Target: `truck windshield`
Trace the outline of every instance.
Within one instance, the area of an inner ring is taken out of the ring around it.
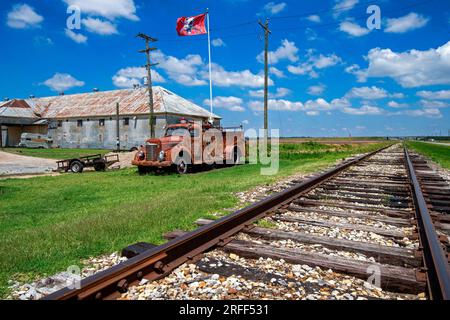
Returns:
[[[166,136],[183,136],[188,135],[190,134],[188,130],[185,128],[168,128],[166,132]]]

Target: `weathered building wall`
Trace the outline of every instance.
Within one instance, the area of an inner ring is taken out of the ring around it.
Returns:
[[[113,149],[116,149],[116,120],[113,116],[109,118],[69,119],[56,121],[52,121],[49,129],[48,136],[53,138],[54,143],[52,147],[69,148]],[[141,145],[150,137],[150,133],[148,117],[144,116],[135,116],[125,117],[120,118],[119,124],[120,132],[120,148],[123,150],[128,150]],[[166,125],[171,124],[179,123],[182,116],[175,116],[170,115],[166,116],[157,116],[156,119],[155,131],[156,137],[163,137]],[[129,124],[125,126],[125,118],[129,118]],[[100,126],[100,119],[104,119],[104,126]],[[78,126],[78,120],[82,120],[82,126]]]
[[[33,125],[31,126],[3,126],[3,137],[2,141],[5,146],[11,147],[15,147],[20,143],[22,133],[34,133],[47,134],[47,125]]]

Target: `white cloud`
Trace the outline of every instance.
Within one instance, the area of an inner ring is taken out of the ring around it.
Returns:
[[[231,111],[238,112],[242,112],[246,109],[242,106],[244,101],[240,98],[232,96],[226,97],[221,96],[213,98],[213,106],[216,108],[222,108]],[[210,99],[205,99],[203,103],[205,105],[210,105]]]
[[[437,118],[441,118],[443,117],[441,111],[438,109],[419,109],[415,110],[407,110],[403,111],[400,113],[397,114],[401,115],[405,115],[414,117],[418,117]]]
[[[341,22],[339,27],[340,31],[342,31],[352,36],[356,37],[360,37],[366,35],[371,31],[367,28],[362,27],[355,23],[350,21],[343,21],[345,22]]]
[[[277,88],[275,93],[269,90],[269,98],[281,98],[286,96],[290,94],[291,92],[292,91],[286,88]],[[253,90],[249,91],[250,96],[255,97],[261,98],[264,97],[264,90],[262,89],[260,90]]]
[[[395,101],[389,101],[388,104],[389,107],[394,108],[407,108],[408,106],[408,104],[403,103],[399,103]]]
[[[173,56],[169,56],[159,51],[154,53],[153,57],[155,61],[160,64],[156,67],[165,71],[169,77],[169,78],[178,83],[187,86],[200,86],[208,84],[206,81],[198,78],[201,68],[204,68],[204,64],[200,55],[188,55],[182,59],[177,58]]]
[[[274,75],[279,78],[284,78],[285,76],[284,72],[275,67],[270,67],[269,69],[269,73]]]
[[[334,12],[333,14],[336,19],[340,14],[350,10],[353,9],[356,4],[358,4],[359,0],[336,0],[336,3],[334,7],[333,8]]]
[[[308,20],[312,22],[320,23],[321,21],[321,19],[319,15],[311,15],[307,17],[307,21]]]
[[[323,84],[319,84],[319,85],[310,86],[307,91],[308,94],[311,95],[322,95],[324,92],[326,88],[327,87]]]
[[[54,91],[59,92],[63,92],[70,89],[74,87],[81,87],[85,85],[84,81],[79,81],[69,74],[55,73],[55,74],[52,78],[48,79],[44,82],[42,83]]]
[[[89,32],[95,33],[101,35],[106,35],[119,34],[115,25],[108,21],[104,21],[98,18],[92,18],[90,17],[86,19],[82,19],[82,22]]]
[[[236,71],[229,71],[225,70],[222,66],[212,63],[212,77],[214,86],[225,87],[238,86],[252,88],[259,88],[264,86],[264,76],[261,74],[253,74],[250,70]],[[209,75],[206,70],[201,73],[203,79],[208,79]],[[269,78],[269,84],[271,87],[275,83]]]
[[[143,78],[147,78],[147,70],[142,67],[128,67],[119,70],[112,78],[114,86],[121,88],[131,88],[135,85],[141,85],[144,83]],[[155,70],[152,70],[152,83],[164,83],[165,79]]]
[[[272,2],[268,2],[263,8],[263,12],[269,14],[274,15],[279,13],[283,11],[287,6],[288,5],[284,2],[278,3]]]
[[[388,33],[404,33],[413,30],[418,29],[424,27],[428,23],[429,19],[419,14],[412,12],[405,16],[399,18],[395,18],[387,19],[387,27],[383,30]]]
[[[65,33],[67,37],[68,37],[74,41],[78,43],[86,43],[88,39],[87,37],[82,34],[78,34],[69,29],[65,29]]]
[[[270,51],[269,54],[269,60],[270,64],[276,64],[282,60],[286,59],[292,62],[296,62],[300,58],[298,58],[297,54],[299,50],[296,46],[294,42],[289,41],[286,39],[284,39],[281,46],[275,51]],[[263,63],[264,63],[264,52],[261,52],[257,57],[258,62]]]
[[[421,97],[425,99],[428,99],[433,100],[431,99],[440,100],[445,100],[450,99],[450,90],[442,90],[440,91],[421,91],[417,92],[417,96]]]
[[[117,18],[123,18],[134,21],[138,21],[139,18],[136,14],[136,8],[134,0],[113,0],[115,1],[107,0],[63,0],[66,4],[78,6],[83,14],[87,14],[95,16],[99,16],[104,17],[110,20],[113,20]]]
[[[312,78],[318,78],[317,70],[328,68],[336,65],[342,62],[341,58],[334,54],[325,55],[321,54],[320,55],[316,55],[310,50],[307,55],[309,60],[298,65],[292,65],[288,66],[288,71],[296,75],[304,75],[308,74]]]
[[[342,109],[343,112],[348,114],[361,116],[364,115],[381,115],[385,112],[381,109],[377,107],[365,105],[359,108],[346,107]]]
[[[434,109],[441,108],[446,108],[450,106],[450,103],[444,102],[444,101],[426,100],[421,100],[420,103],[424,108],[430,108]]]
[[[213,41],[211,42],[214,47],[225,47],[226,45],[224,41],[220,38],[216,38],[218,39],[211,40]]]
[[[423,51],[413,49],[402,53],[397,53],[389,49],[385,49],[375,48],[370,50],[366,59],[369,63],[368,69],[364,70],[355,67],[350,73],[356,74],[360,80],[364,80],[370,77],[388,77],[392,78],[404,87],[408,88],[429,85],[450,84],[450,41],[444,45],[436,49],[431,49]]]
[[[358,66],[359,65],[354,64],[345,68],[345,72],[355,75],[357,79],[357,82],[361,82],[360,83],[368,81],[367,80],[367,73]]]
[[[286,111],[298,111],[302,109],[304,105],[300,102],[294,102],[286,100],[282,100],[270,99],[268,102],[268,106],[269,110]],[[251,101],[249,104],[250,109],[251,109],[255,111],[263,111],[264,107],[263,102],[259,101]]]
[[[33,27],[39,27],[40,23],[45,19],[43,17],[35,12],[34,8],[26,4],[18,4],[13,6],[12,10],[8,13],[7,18],[7,25],[12,28],[23,29]]]
[[[370,87],[365,87],[353,88],[348,92],[346,96],[350,98],[358,98],[371,100],[387,98],[389,95],[387,91],[381,88],[375,87],[377,86],[374,86]]]

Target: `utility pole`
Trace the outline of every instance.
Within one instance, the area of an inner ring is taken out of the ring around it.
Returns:
[[[268,56],[269,40],[269,36],[271,32],[269,28],[269,19],[266,19],[266,21],[264,25],[261,21],[259,21],[259,25],[263,28],[265,36],[265,49],[264,54],[265,66],[264,70],[265,74],[264,79],[264,129],[265,133],[264,135],[265,139],[267,139],[268,131],[268,87],[269,77]]]
[[[119,112],[120,112],[119,108],[119,104],[117,101],[116,106],[116,140],[116,144],[117,150],[119,153],[120,149],[120,116]]]
[[[146,46],[145,50],[140,50],[139,53],[145,53],[147,58],[147,63],[145,66],[147,70],[147,80],[149,99],[149,107],[150,111],[149,116],[149,120],[150,134],[151,138],[155,138],[155,133],[154,108],[152,84],[151,73],[151,67],[158,64],[151,64],[151,60],[150,56],[150,52],[158,49],[150,46],[150,42],[154,42],[158,41],[158,40],[140,32],[137,36],[145,40]]]

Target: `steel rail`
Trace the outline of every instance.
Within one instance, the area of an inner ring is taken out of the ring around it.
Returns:
[[[357,157],[323,173],[316,177],[307,180],[295,186],[227,216],[167,243],[144,252],[120,264],[82,280],[79,288],[64,288],[42,299],[47,300],[89,300],[112,299],[119,297],[121,293],[126,292],[129,286],[136,285],[143,279],[151,281],[163,278],[176,268],[184,263],[192,261],[201,254],[217,246],[224,246],[230,241],[232,236],[249,227],[256,221],[293,200],[297,197],[324,182],[329,180],[349,167],[358,163],[388,148],[388,146],[373,152]]]
[[[436,230],[421,189],[420,183],[416,175],[415,170],[408,151],[404,146],[405,160],[410,180],[416,212],[416,217],[418,222],[420,242],[423,250],[423,254],[424,264],[427,276],[428,293],[431,300],[450,300],[450,267],[442,246],[437,235]]]

